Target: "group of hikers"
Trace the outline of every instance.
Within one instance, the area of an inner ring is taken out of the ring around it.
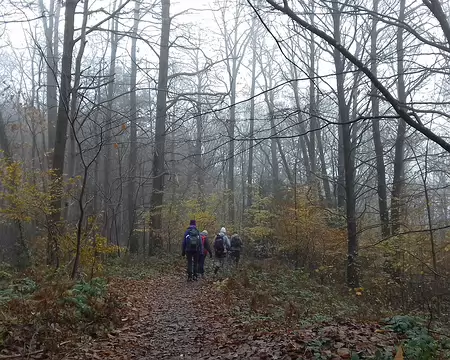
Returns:
[[[228,259],[236,266],[238,265],[243,244],[241,239],[238,234],[233,234],[230,240],[227,235],[225,227],[222,227],[215,237],[212,251],[208,237],[208,232],[204,229],[201,233],[197,228],[196,220],[190,220],[190,224],[185,233],[182,245],[182,256],[187,256],[187,267],[188,281],[197,281],[199,275],[203,278],[205,274],[205,260],[208,254],[210,258],[215,257],[215,261],[214,274],[224,267]]]

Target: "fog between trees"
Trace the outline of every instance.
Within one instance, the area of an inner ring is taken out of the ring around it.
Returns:
[[[396,282],[421,276],[434,283],[448,274],[448,205],[449,165],[448,115],[450,31],[448,3],[438,0],[408,1],[266,0],[213,0],[204,2],[142,1],[43,0],[27,2],[9,0],[0,11],[0,113],[2,242],[1,259],[22,266],[41,261],[55,267],[70,266],[72,276],[89,271],[83,256],[103,238],[119,255],[126,251],[143,255],[179,250],[180,238],[191,217],[212,234],[222,226],[243,236],[248,256],[276,256],[311,270],[333,268],[353,289],[382,268]]]

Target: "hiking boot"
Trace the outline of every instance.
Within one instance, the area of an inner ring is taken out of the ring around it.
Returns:
[[[193,280],[192,277],[193,276],[189,276],[187,281],[190,282]]]

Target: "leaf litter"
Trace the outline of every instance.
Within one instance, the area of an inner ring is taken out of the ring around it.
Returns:
[[[284,325],[271,324],[268,330],[261,329],[260,324],[246,321],[232,314],[229,302],[225,301],[224,294],[210,281],[187,283],[180,276],[168,275],[157,278],[132,281],[120,279],[121,283],[116,285],[125,291],[127,296],[121,315],[122,325],[100,339],[88,338],[77,345],[71,344],[64,354],[47,357],[54,359],[148,359],[203,359],[208,360],[221,359],[361,359],[373,357],[377,350],[382,349],[395,356],[400,340],[392,331],[382,330],[380,324],[348,322],[310,325],[302,328],[288,328]]]

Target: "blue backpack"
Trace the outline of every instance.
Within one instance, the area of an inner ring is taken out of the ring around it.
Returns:
[[[194,228],[190,228],[188,233],[186,237],[186,251],[189,252],[196,252],[200,249],[201,243],[200,234],[198,230]]]

